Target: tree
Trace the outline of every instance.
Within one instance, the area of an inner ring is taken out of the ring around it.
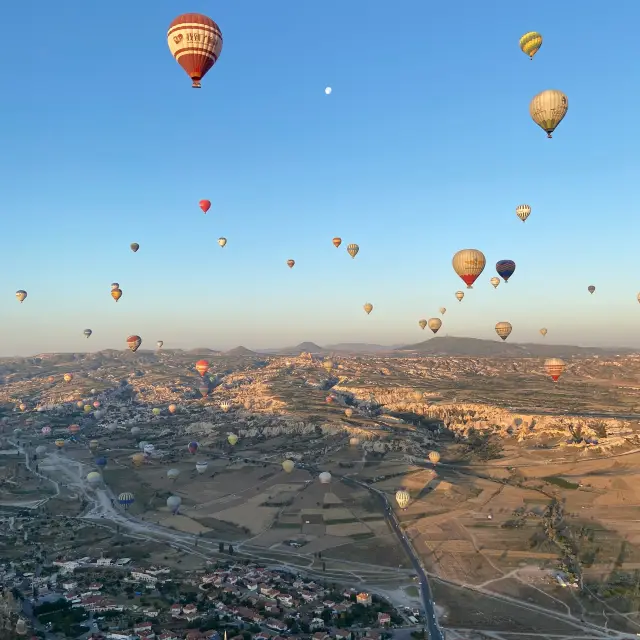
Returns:
[[[219,544],[219,551],[220,553],[224,553],[224,544],[225,543],[221,542]]]

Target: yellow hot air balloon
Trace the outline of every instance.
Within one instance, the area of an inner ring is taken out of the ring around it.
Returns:
[[[346,408],[344,412],[346,417],[349,418],[351,418],[353,414],[353,409],[349,408]]]
[[[430,318],[428,321],[428,325],[434,334],[436,334],[441,327],[442,325],[442,321],[438,318]]]
[[[516,214],[524,223],[529,216],[531,212],[531,208],[528,204],[524,204],[516,207]]]
[[[152,413],[154,416],[158,416],[161,414],[161,410],[157,407],[152,409]]]
[[[113,299],[117,302],[121,297],[122,295],[122,290],[118,288],[111,290],[111,295]]]
[[[540,331],[540,333],[543,337],[547,335],[548,330],[545,328],[541,328]]]
[[[544,365],[546,373],[556,382],[565,370],[566,365],[564,361],[558,358],[551,358],[546,360]]]
[[[69,373],[65,373],[63,376],[64,381],[68,383],[69,382],[73,379],[73,374]]]
[[[132,455],[131,459],[133,464],[137,467],[142,465],[144,462],[144,458],[145,460],[144,454],[140,453],[135,453],[137,454]]]
[[[547,132],[547,137],[552,139],[552,133],[563,119],[568,111],[568,99],[566,95],[558,90],[546,90],[536,95],[531,101],[529,109],[531,117],[537,125]]]
[[[64,447],[65,443],[65,440],[61,439],[57,439],[54,443],[56,447],[60,448]]]
[[[218,242],[219,246],[224,247],[227,243],[227,239],[223,237],[218,238]]]
[[[89,447],[92,451],[98,448],[99,444],[100,443],[96,440],[91,440],[89,443]]]
[[[367,314],[370,314],[373,309],[373,305],[370,303],[366,303],[363,307],[363,308]]]
[[[428,324],[426,319],[420,319],[418,323],[420,327],[420,328],[424,330],[427,325]]]
[[[463,291],[457,291],[455,294],[455,296],[459,302],[461,302],[465,295]]]
[[[333,245],[337,248],[341,245],[342,241],[343,240],[339,237],[334,237],[332,241]]]
[[[238,436],[234,434],[229,434],[227,439],[230,445],[234,446],[238,441]]]
[[[483,253],[476,249],[464,249],[455,253],[452,259],[452,265],[457,275],[464,281],[468,288],[472,288],[473,284],[483,271],[486,264],[486,259]]]
[[[498,322],[495,326],[495,330],[497,334],[503,341],[506,340],[512,331],[512,325],[508,322]]]
[[[500,279],[496,277],[492,277],[490,280],[490,282],[494,288],[496,288],[498,287],[500,283]]]
[[[542,45],[543,39],[540,33],[532,31],[525,34],[520,38],[519,45],[521,50],[533,60],[533,58]]]
[[[410,501],[410,494],[405,490],[400,490],[396,492],[395,498],[398,504],[401,509],[405,509],[408,505]]]
[[[352,258],[355,258],[359,251],[359,246],[356,244],[349,244],[347,247],[347,251]]]
[[[27,297],[27,292],[23,290],[18,290],[15,295],[18,300],[22,303]]]
[[[435,451],[431,451],[428,456],[429,459],[431,463],[435,465],[440,461],[441,457],[439,452]]]
[[[24,403],[21,403],[18,408],[21,410],[19,411],[25,411],[27,407],[28,406]]]
[[[295,463],[291,460],[287,459],[282,462],[282,466],[283,470],[287,473],[291,473],[295,467]]]
[[[446,308],[445,307],[441,307],[440,309],[439,307],[439,311],[443,316],[446,312]],[[464,297],[464,294],[463,295]]]
[[[88,405],[84,405],[83,408],[84,412],[87,413],[91,412],[92,408],[91,405],[87,404]]]

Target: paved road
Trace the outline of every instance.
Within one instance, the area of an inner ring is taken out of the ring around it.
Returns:
[[[355,484],[376,495],[383,505],[383,512],[387,521],[396,535],[407,555],[410,559],[418,577],[425,614],[425,626],[429,640],[444,640],[444,635],[437,623],[433,599],[427,575],[416,552],[402,530],[393,509],[389,503],[387,496],[382,492],[364,483],[349,477],[344,476],[340,478],[345,484]]]

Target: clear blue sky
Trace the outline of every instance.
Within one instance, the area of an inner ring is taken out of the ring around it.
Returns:
[[[26,0],[3,9],[5,28],[0,74],[3,79],[0,209],[3,229],[1,354],[124,347],[127,334],[139,333],[146,348],[163,338],[166,347],[280,346],[301,341],[407,343],[429,338],[416,323],[448,307],[441,334],[495,338],[494,323],[507,319],[515,326],[510,341],[539,341],[538,328],[547,326],[549,342],[640,345],[637,260],[639,166],[637,36],[640,3],[619,0],[613,12],[600,3],[494,2],[404,0],[396,5],[378,0],[172,2],[155,0],[45,3]],[[165,32],[173,17],[190,10],[206,13],[220,25],[225,40],[222,55],[197,92],[168,51]],[[536,92],[557,87],[569,96],[569,113],[550,141],[530,119],[527,105]],[[487,269],[460,305],[453,294],[464,286],[451,269],[451,254],[462,248],[479,248],[487,255]],[[498,259],[515,259],[518,268],[510,283],[494,290],[488,283]],[[546,38],[533,63],[518,48],[519,36],[536,29]],[[524,225],[513,213],[519,203],[530,203],[534,212]],[[119,281],[125,294],[117,304],[110,298],[110,282]],[[355,261],[345,253],[349,241],[362,247]],[[206,217],[197,206],[203,197],[214,203]],[[22,306],[14,297],[17,288],[30,294]],[[361,308],[366,301],[376,306],[370,317]],[[330,244],[334,235],[344,238],[340,250]],[[224,250],[215,243],[220,235],[229,238]],[[142,246],[136,255],[128,247],[134,240]],[[87,327],[95,332],[88,342],[81,333]],[[293,271],[284,265],[288,257],[297,260]]]

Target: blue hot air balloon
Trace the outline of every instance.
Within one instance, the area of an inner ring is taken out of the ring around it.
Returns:
[[[501,276],[506,283],[513,274],[515,272],[516,266],[515,262],[511,260],[501,260],[496,263],[496,270],[499,276]]]
[[[126,511],[130,505],[134,503],[134,495],[129,492],[124,492],[119,494],[118,499],[119,504],[123,505]]]
[[[102,456],[99,457],[95,459],[95,465],[102,469],[103,468],[107,465],[107,461],[106,457]]]

